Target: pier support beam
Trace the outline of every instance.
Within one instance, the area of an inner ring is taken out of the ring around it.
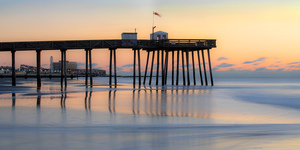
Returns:
[[[112,60],[114,57],[114,77],[115,87],[117,86],[117,82],[116,67],[116,49],[114,48],[109,48],[110,52],[110,58],[109,73],[110,73],[109,78],[109,84],[111,87],[112,83]],[[112,56],[113,55],[115,56]]]
[[[211,66],[210,53],[210,49],[207,49],[208,58],[209,66],[210,73],[211,85],[213,86],[214,85],[213,80],[212,71]]]
[[[64,49],[59,50],[61,51],[61,59],[60,68],[61,70],[60,69],[61,73],[61,87],[63,87],[64,71]]]
[[[166,50],[165,63],[164,75],[165,77],[164,78],[164,82],[165,80],[164,85],[168,84],[167,83],[168,71],[168,56],[169,52],[170,51]]]
[[[189,67],[189,50],[186,50],[186,55],[187,69],[187,81],[188,83],[186,84],[190,85],[190,80]]]
[[[161,79],[162,77],[161,82],[163,86],[165,82],[164,80],[165,78],[164,67],[164,50],[161,50]]]
[[[145,85],[147,74],[148,64],[149,60],[149,56],[150,52],[148,50],[147,52],[147,59],[145,69],[144,79],[143,84]]]
[[[156,80],[156,85],[158,85],[159,69],[159,56],[160,52],[161,51],[157,50],[157,67]]]
[[[40,75],[41,71],[41,59],[40,58],[41,50],[36,50],[36,58],[37,72],[37,88],[40,88],[41,86],[41,73]]]
[[[133,68],[133,87],[135,87],[136,79],[136,49],[133,49],[134,53],[134,57]]]
[[[185,71],[184,60],[184,52],[182,49],[182,66],[183,80],[183,85],[186,85],[185,75]]]
[[[176,85],[178,85],[179,79],[179,66],[180,62],[179,57],[180,59],[179,54],[180,56],[180,52],[178,49],[177,54],[177,68],[176,73],[177,71],[176,76]]]
[[[59,50],[61,51],[61,65],[60,63],[61,67],[61,87],[63,87],[63,83],[65,83],[65,87],[67,87],[67,72],[66,57],[66,51],[68,50],[64,49]]]
[[[114,61],[114,76],[115,88],[117,85],[117,77],[116,64],[116,49],[113,49]]]
[[[192,63],[193,67],[192,65],[193,69],[193,77],[194,85],[196,85],[196,81],[195,72],[195,68],[194,55],[194,51],[192,51]]]
[[[110,58],[109,71],[109,84],[111,87],[112,83],[112,49],[108,49],[110,50]]]
[[[94,85],[93,84],[93,80],[92,67],[92,62],[91,53],[91,49],[88,49],[89,57],[89,66],[90,80],[90,86]]]
[[[172,52],[172,85],[174,85],[174,49]]]
[[[66,55],[66,50],[67,52],[66,48],[63,52],[64,52],[64,61],[63,59],[64,63],[63,61],[64,67],[64,78],[65,82],[64,80],[65,84],[65,89],[67,86],[67,68]]]
[[[89,54],[89,50],[87,49],[85,49],[86,55],[85,69],[85,84],[87,87],[88,83],[88,68],[89,60],[88,62]]]
[[[138,51],[138,64],[139,78],[139,86],[141,86],[141,68],[140,55],[140,49],[136,50]]]
[[[153,53],[152,57],[152,61],[151,65],[150,74],[149,85],[151,85],[152,77],[153,70],[154,62],[155,55],[155,51],[153,49],[152,53]]]
[[[15,66],[15,50],[12,50],[11,53],[12,60],[11,58],[12,62],[12,86],[16,86],[16,81]]]
[[[200,57],[199,50],[197,50],[198,58],[199,71],[200,77],[201,85],[203,85],[203,80],[201,68]]]
[[[204,51],[202,50],[201,49],[202,53],[202,58],[204,71],[205,81],[205,85],[208,85],[207,81],[207,77],[205,64]]]
[[[138,73],[139,81],[139,87],[141,84],[141,72],[140,57],[140,49],[133,49],[134,53],[134,59],[133,74],[134,74],[133,77],[134,75],[133,80],[133,85],[135,88],[136,78],[136,56],[138,59],[138,63],[137,61],[138,65],[138,69],[139,75]]]

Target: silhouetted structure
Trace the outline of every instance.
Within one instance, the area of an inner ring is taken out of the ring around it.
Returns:
[[[114,76],[115,87],[117,85],[116,62],[116,50],[119,48],[131,48],[134,52],[134,78],[133,85],[135,85],[135,78],[136,74],[135,70],[136,62],[136,53],[138,58],[138,69],[139,85],[142,85],[141,77],[142,77],[141,73],[140,50],[145,50],[147,53],[147,58],[145,74],[143,83],[145,84],[147,77],[149,61],[151,62],[150,66],[151,66],[149,79],[149,83],[151,86],[151,82],[154,65],[155,53],[157,53],[157,64],[156,85],[158,85],[159,75],[161,79],[161,85],[167,84],[169,55],[170,51],[172,54],[172,85],[175,84],[174,80],[175,75],[174,66],[174,53],[177,53],[177,68],[176,85],[178,85],[179,75],[180,53],[182,56],[182,63],[183,85],[190,85],[189,54],[192,54],[193,74],[194,84],[196,84],[195,78],[195,70],[194,53],[197,52],[198,56],[198,61],[201,83],[203,86],[202,70],[204,74],[205,85],[208,85],[207,78],[206,63],[204,55],[204,51],[207,51],[209,73],[211,81],[211,85],[213,85],[213,80],[211,68],[210,53],[210,49],[215,48],[216,46],[216,40],[200,39],[167,39],[167,36],[162,35],[158,40],[139,40],[133,39],[111,40],[89,40],[67,41],[51,41],[29,42],[10,42],[0,43],[0,51],[11,51],[12,55],[12,86],[16,86],[15,63],[15,51],[36,50],[37,78],[37,87],[41,87],[41,79],[40,75],[41,65],[40,58],[41,60],[41,51],[48,50],[61,50],[61,86],[65,81],[65,86],[67,86],[67,78],[66,74],[67,68],[66,54],[67,50],[78,49],[84,49],[86,52],[86,80],[85,84],[88,85],[88,72],[92,73],[92,66],[91,51],[97,49],[106,49],[110,50],[109,80],[109,84],[112,85],[112,77]],[[202,65],[204,69],[201,69],[200,58],[200,50],[202,55]],[[94,83],[90,74],[90,86]],[[152,61],[149,57],[152,52]],[[153,35],[159,35],[158,33]],[[159,67],[160,63],[162,67]]]

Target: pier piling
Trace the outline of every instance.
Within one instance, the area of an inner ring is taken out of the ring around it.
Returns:
[[[201,63],[200,59],[200,55],[199,50],[197,50],[198,58],[199,74],[200,76],[201,85],[203,85],[203,80],[201,68],[201,64],[200,61]]]
[[[186,55],[187,69],[187,81],[188,83],[186,84],[190,85],[190,80],[189,67],[189,50],[186,50]]]
[[[157,50],[157,67],[156,80],[156,85],[158,85],[159,69],[159,56],[160,52],[161,51]]]
[[[195,68],[194,55],[194,51],[190,52],[192,53],[192,63],[193,67],[192,65],[193,69],[193,77],[194,85],[196,85],[196,81],[195,72]]]
[[[178,85],[179,79],[179,68],[180,66],[179,67],[180,62],[179,57],[180,59],[179,54],[180,56],[180,52],[181,51],[177,50],[177,64],[176,77],[176,85]]]
[[[40,58],[41,50],[36,50],[36,58],[37,72],[37,87],[40,88],[41,86],[41,62]]]
[[[151,65],[150,74],[149,85],[151,85],[152,77],[153,70],[154,62],[155,55],[155,51],[153,49],[152,53],[153,53],[152,57],[152,61]]]
[[[89,61],[88,60],[89,56],[88,58],[89,54],[89,53],[88,49],[85,49],[86,54],[86,58],[85,69],[85,84],[87,87],[88,83],[88,67]]]
[[[138,53],[138,64],[139,78],[139,86],[141,86],[141,68],[140,55],[140,49],[137,49]]]
[[[172,51],[172,85],[174,85],[174,51]]]
[[[12,86],[16,86],[16,81],[15,66],[15,50],[13,50],[11,51],[12,63]]]
[[[63,62],[64,66],[64,79],[65,81],[64,80],[65,84],[65,89],[67,86],[67,70],[66,57],[66,50],[67,52],[66,48],[63,52],[64,52],[64,58]]]
[[[148,64],[149,60],[149,56],[150,52],[148,50],[147,52],[147,57],[145,69],[144,79],[143,84],[145,85],[147,74]]]
[[[212,72],[211,65],[210,55],[210,51],[211,50],[207,49],[208,58],[209,66],[210,75],[211,83],[212,87],[214,85],[213,80]]]
[[[88,49],[89,59],[89,67],[90,81],[90,86],[94,85],[93,84],[93,80],[92,67],[92,62],[91,53],[91,49]]]
[[[205,85],[208,85],[207,78],[206,70],[205,63],[204,52],[205,51],[201,50],[202,54],[202,58],[204,71],[205,81]]]
[[[136,79],[136,49],[133,49],[134,53],[134,57],[133,68],[133,87],[135,87]]]
[[[113,49],[114,61],[114,78],[115,88],[117,85],[117,74],[116,71],[117,73],[116,68],[116,49]]]
[[[184,52],[182,49],[182,66],[183,80],[183,85],[186,85],[185,75],[185,71],[184,58]]]

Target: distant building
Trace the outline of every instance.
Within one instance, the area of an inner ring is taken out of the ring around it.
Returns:
[[[23,64],[21,64],[20,67],[19,71],[21,72],[28,73],[36,73],[37,71],[37,67],[32,66]],[[50,70],[45,68],[41,68],[41,72],[42,74],[46,74],[49,73]]]
[[[154,33],[154,41],[155,40],[159,40],[168,39],[168,33],[166,33],[168,32],[158,31]],[[152,41],[153,37],[152,39],[153,35],[153,34],[150,34],[150,38]]]
[[[72,62],[66,61],[66,66],[67,72],[76,71],[77,69],[77,62]],[[61,61],[57,62],[53,62],[53,72],[60,72],[61,68]]]
[[[21,63],[19,71],[21,72],[32,73],[36,73],[36,67],[28,65],[22,64]]]
[[[0,69],[0,73],[10,73],[12,71],[12,67],[6,66],[1,66]]]
[[[54,70],[53,65],[53,56],[51,56],[50,59],[50,71]]]

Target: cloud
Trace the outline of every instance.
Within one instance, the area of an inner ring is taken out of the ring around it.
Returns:
[[[276,63],[281,63],[281,61],[277,61]]]
[[[251,61],[246,61],[242,64],[249,64],[257,62],[266,60],[267,57],[263,57],[259,58],[257,60]]]
[[[300,62],[291,62],[293,63],[288,63],[288,65],[295,65],[300,64]]]
[[[133,67],[133,64],[127,64],[122,66],[120,67]]]
[[[265,71],[269,70],[265,67],[261,67],[259,68],[258,68],[254,71]]]
[[[77,62],[77,67],[81,66],[85,66],[85,63]]]
[[[217,70],[221,68],[225,68],[234,66],[236,64],[221,63],[223,64],[220,64],[213,68],[213,70]]]
[[[231,68],[228,70],[222,71],[224,70],[214,70],[214,77],[299,77],[300,71],[300,70],[286,70],[287,68],[268,69],[266,67],[263,67],[259,68],[255,69],[257,70],[253,70],[241,69]]]
[[[217,61],[226,60],[228,60],[228,58],[224,57],[220,57],[220,59],[219,57]]]
[[[215,66],[219,68],[222,67],[231,67],[235,65],[233,64],[223,63],[221,64],[220,64],[217,66]]]
[[[96,63],[92,63],[92,65],[93,67],[99,65]]]

